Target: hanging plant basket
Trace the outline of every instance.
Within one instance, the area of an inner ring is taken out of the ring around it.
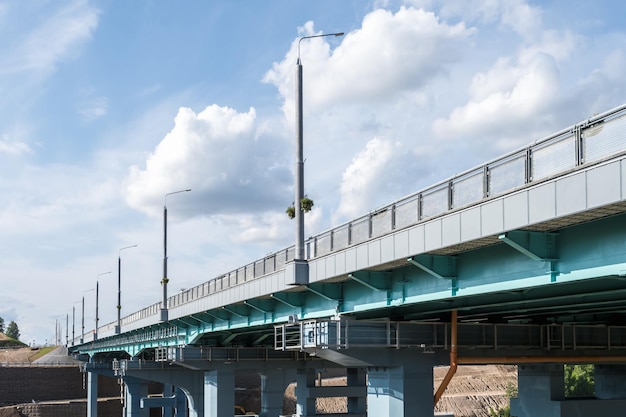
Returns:
[[[301,201],[301,209],[306,213],[310,211],[314,205],[314,201],[305,196]]]
[[[301,199],[300,206],[302,211],[306,213],[310,211],[314,205],[314,201],[305,196],[305,197]],[[291,219],[295,218],[295,207],[296,206],[292,205],[288,207],[287,206],[286,212],[289,218]]]

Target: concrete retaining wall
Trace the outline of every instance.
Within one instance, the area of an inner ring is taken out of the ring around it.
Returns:
[[[79,367],[0,367],[0,407],[10,405],[43,401],[82,399],[86,397],[83,380],[86,375],[80,372]],[[120,396],[120,389],[116,379],[99,376],[99,387],[98,394],[100,398]]]

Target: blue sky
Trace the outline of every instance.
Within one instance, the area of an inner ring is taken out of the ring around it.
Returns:
[[[64,321],[86,296],[86,328],[94,328],[96,278],[100,275],[100,324],[115,321],[117,260],[120,247],[139,245],[123,252],[123,315],[161,300],[162,212],[165,193],[190,187],[194,191],[168,198],[170,292],[196,285],[292,244],[294,226],[283,211],[293,200],[294,135],[293,78],[299,36],[344,31],[345,37],[309,39],[300,46],[304,71],[306,192],[317,204],[306,217],[308,237],[589,117],[626,102],[626,28],[621,20],[626,8],[622,1],[581,2],[504,0],[308,1],[289,0],[245,1],[0,1],[0,299],[0,317],[18,322],[24,342],[53,340],[56,320]]]

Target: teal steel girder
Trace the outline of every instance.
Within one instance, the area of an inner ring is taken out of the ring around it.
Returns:
[[[275,303],[271,300],[245,300],[244,303],[251,308],[256,310],[262,313],[270,316],[270,318],[273,317],[273,314],[276,308]]]
[[[557,234],[554,233],[514,230],[499,235],[499,240],[522,253],[532,259],[538,261],[557,261]]]
[[[448,280],[452,283],[450,289],[452,296],[456,295],[458,289],[457,276],[457,258],[454,256],[434,255],[428,254],[419,254],[411,257],[407,259],[408,262],[433,276],[438,279],[443,280]]]
[[[332,284],[325,284],[308,284],[304,286],[307,290],[329,301],[334,302],[339,302],[343,299],[342,289],[342,285]]]
[[[185,329],[167,324],[125,333],[88,343],[76,350],[87,353],[125,351],[134,356],[143,349],[161,346],[195,343],[204,335],[217,334],[224,340],[224,334],[249,333],[248,343],[265,343],[274,324],[287,322],[288,316],[295,315],[302,319],[349,315],[359,318],[414,320],[445,317],[452,308],[467,318],[496,317],[500,320],[539,320],[556,323],[578,317],[596,317],[619,314],[626,315],[626,213],[560,229],[557,248],[553,233],[507,232],[507,238],[534,254],[532,258],[522,251],[512,250],[507,241],[447,256],[432,254],[417,254],[410,257],[415,263],[394,264],[392,269],[379,271],[357,270],[338,277],[328,277],[333,281],[312,283],[308,288],[298,286],[231,305],[197,313],[188,316],[198,321],[183,319],[177,324],[189,326]],[[450,293],[451,282],[457,289]]]
[[[450,280],[456,278],[457,274],[456,257],[452,256],[422,254],[413,256],[407,259],[407,261],[428,273],[436,278],[444,280],[448,279]]]
[[[389,291],[391,288],[390,282],[391,274],[390,272],[370,271],[359,271],[348,274],[348,277],[354,281],[359,283],[375,291]]]
[[[271,298],[285,305],[294,309],[301,309],[304,305],[304,295],[301,293],[271,293]]]

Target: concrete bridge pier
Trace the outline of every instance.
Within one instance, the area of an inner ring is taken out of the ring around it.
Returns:
[[[565,399],[564,374],[563,365],[555,364],[539,364],[529,365],[525,364],[518,366],[518,398],[511,398],[511,415],[518,417],[560,417],[560,401]]]
[[[347,368],[347,384],[344,386],[322,386],[316,385],[316,381],[317,369],[308,368],[306,369],[298,369],[296,377],[296,415],[304,417],[316,415],[316,398],[339,397],[347,397],[347,411],[348,415],[365,415],[367,411],[366,396],[367,398],[366,376],[365,369],[361,368]]]
[[[142,408],[142,398],[148,397],[148,381],[137,378],[125,376],[124,378],[125,388],[125,394],[124,409],[123,413],[124,417],[149,417],[149,408]]]
[[[596,365],[594,370],[595,384],[595,397],[583,398],[565,398],[565,392],[563,364],[538,364],[534,365],[518,365],[518,398],[511,399],[511,414],[520,417],[587,417],[591,415],[595,417],[611,417],[622,414],[626,406],[626,366],[620,365]]]
[[[402,366],[380,367],[368,368],[367,407],[368,416],[387,417],[434,417],[433,396],[433,373],[432,366],[426,367],[408,363]]]
[[[594,369],[595,391],[596,398],[606,400],[615,400],[617,399],[626,400],[626,365],[595,365]]]
[[[296,373],[295,369],[274,368],[270,368],[259,373],[261,386],[261,404],[260,417],[271,417],[278,416],[283,414],[283,402],[286,388],[292,381],[296,379]]]
[[[215,417],[228,416],[233,414],[235,401],[234,394],[235,383],[234,382],[234,369],[229,367],[206,371],[204,375],[204,397],[205,403],[204,405],[205,417]]]
[[[184,392],[179,388],[175,388],[174,397],[175,401],[174,405],[174,409],[171,411],[175,411],[174,417],[188,417],[187,398]]]
[[[98,417],[98,409],[97,405],[98,395],[98,373],[94,372],[87,372],[87,417]]]

